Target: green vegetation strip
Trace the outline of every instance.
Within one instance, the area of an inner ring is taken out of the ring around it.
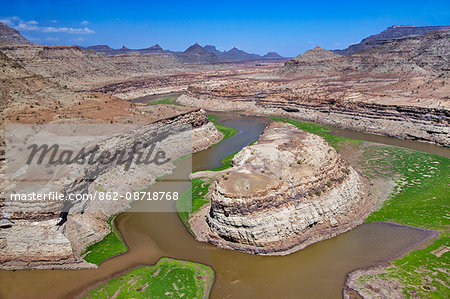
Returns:
[[[208,298],[210,289],[214,279],[214,271],[209,267],[204,265],[186,261],[177,260],[166,258],[162,258],[153,266],[141,266],[123,274],[109,281],[98,288],[89,292],[87,298],[191,298]]]
[[[163,104],[174,105],[181,106],[176,101],[180,95],[174,95],[172,96],[166,97],[161,99],[157,99],[149,100],[148,103],[150,105],[156,105]]]
[[[351,142],[357,144],[363,143],[363,141],[359,140],[336,136],[329,133],[333,130],[326,126],[320,125],[315,123],[305,122],[283,117],[268,117],[273,120],[292,124],[296,126],[300,129],[314,134],[322,137],[333,147],[337,149],[341,149],[346,143]]]
[[[385,272],[377,275],[362,275],[356,282],[362,286],[370,285],[373,279],[391,281],[396,280],[403,286],[402,289],[405,298],[450,298],[450,289],[448,286],[449,280],[448,276],[449,258],[449,252],[447,252],[450,240],[448,234],[439,238],[427,248],[413,251],[405,257],[392,261],[390,266],[385,268]]]
[[[192,180],[192,186],[183,192],[177,202],[177,208],[179,212],[179,216],[182,221],[189,231],[191,231],[189,223],[189,220],[192,214],[198,211],[201,207],[210,201],[204,197],[208,192],[210,182],[206,182],[202,179],[198,178]],[[239,131],[233,128],[224,125],[217,122],[218,117],[213,115],[208,115],[208,118],[223,135],[223,137],[217,144],[237,134]],[[213,169],[209,169],[209,171],[220,171],[225,169],[231,167],[231,163],[234,156],[237,152],[236,152],[220,160],[223,165]]]
[[[373,146],[370,150],[366,150],[362,159],[365,163],[366,172],[368,177],[376,177],[387,176],[395,178],[396,187],[381,209],[374,212],[368,217],[367,222],[389,221],[421,228],[438,230],[441,236],[425,249],[416,250],[404,257],[393,261],[390,267],[385,268],[385,273],[377,275],[364,275],[360,277],[359,282],[362,286],[369,285],[372,280],[381,279],[389,281],[395,279],[403,286],[402,291],[406,298],[450,298],[448,271],[450,263],[450,235],[448,230],[450,226],[450,220],[448,212],[450,208],[450,189],[449,185],[450,171],[450,159],[444,157],[395,147]]]
[[[366,222],[389,221],[421,228],[438,230],[441,236],[425,249],[415,250],[404,257],[391,262],[391,266],[386,268],[385,273],[377,275],[363,275],[358,281],[362,287],[369,285],[371,281],[379,279],[391,280],[395,279],[403,286],[402,291],[406,298],[450,298],[448,271],[450,260],[450,236],[449,232],[450,222],[449,212],[450,206],[450,159],[445,157],[402,148],[377,144],[330,135],[330,128],[316,124],[278,117],[270,117],[274,120],[291,123],[304,130],[323,137],[335,148],[340,149],[350,141],[359,146],[362,152],[361,164],[365,175],[370,179],[382,178],[387,179],[394,179],[396,185],[389,198],[380,209],[370,214]]]
[[[123,240],[114,223],[115,215],[114,215],[109,218],[108,223],[110,227],[111,232],[103,238],[103,240],[89,246],[86,251],[86,255],[84,256],[84,260],[91,263],[98,265],[105,260],[109,258],[127,252],[127,247]]]
[[[239,132],[239,131],[233,128],[229,127],[226,126],[217,122],[218,116],[212,115],[208,115],[209,121],[213,123],[218,130],[223,134],[223,138],[217,143],[219,143],[233,136]]]
[[[362,161],[368,176],[387,176],[395,178],[396,187],[381,209],[372,213],[368,218],[367,222],[384,221],[392,221],[401,224],[411,225],[417,227],[444,231],[449,228],[450,222],[447,214],[450,207],[450,190],[449,186],[450,168],[450,159],[440,156],[394,147],[383,147],[375,146],[368,150],[364,151]]]
[[[205,199],[205,195],[207,194],[210,183],[205,183],[203,179],[198,178],[192,180],[192,185],[186,190],[182,193],[177,201],[176,205],[179,212],[179,216],[182,221],[189,231],[191,231],[189,223],[190,216],[201,208],[205,204],[209,202],[209,200]]]

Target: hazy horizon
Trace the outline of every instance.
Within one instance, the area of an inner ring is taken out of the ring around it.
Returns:
[[[148,47],[157,44],[166,49],[176,51],[183,51],[194,43],[202,45],[214,45],[221,51],[236,47],[250,53],[263,55],[272,50],[283,56],[290,57],[295,56],[318,45],[326,49],[342,49],[353,43],[357,43],[367,36],[378,33],[393,25],[440,26],[450,24],[449,6],[446,1],[430,1],[426,3],[419,1],[399,1],[395,2],[379,1],[376,6],[354,1],[343,3],[324,1],[318,4],[297,2],[277,2],[277,6],[270,2],[244,2],[232,1],[217,3],[202,1],[188,3],[175,1],[168,3],[105,1],[96,2],[80,1],[42,1],[38,3],[28,0],[11,2],[1,1],[3,9],[0,17],[0,21],[20,31],[23,36],[34,42],[47,45],[74,45],[87,46],[104,44],[114,48],[126,47],[135,49]]]

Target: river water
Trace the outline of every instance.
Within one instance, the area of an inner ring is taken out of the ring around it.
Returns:
[[[96,269],[66,271],[62,270],[42,270],[0,271],[0,298],[30,298],[30,293],[35,298],[77,297],[115,275],[139,265],[154,264],[160,257],[169,257],[197,262],[209,265],[215,270],[215,280],[211,293],[211,298],[341,298],[345,275],[354,269],[368,266],[393,257],[428,237],[429,233],[409,227],[380,223],[365,224],[351,231],[328,240],[317,243],[287,256],[268,257],[258,256],[217,248],[208,244],[197,242],[187,231],[175,212],[155,213],[128,212],[120,214],[116,219],[116,223],[130,249],[126,254],[107,260]],[[204,151],[195,153],[192,158],[192,171],[218,167],[221,159],[249,144],[259,136],[269,122],[268,118],[263,118],[222,114],[219,122],[241,131],[237,135]],[[171,181],[171,191],[183,192],[189,185],[187,179],[189,167],[184,167],[183,163],[191,163],[189,159],[176,161],[177,167],[173,174],[168,176],[153,186],[152,190],[157,191]],[[139,210],[145,202],[138,202],[132,209]]]

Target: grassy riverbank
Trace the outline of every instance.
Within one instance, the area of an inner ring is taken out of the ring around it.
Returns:
[[[110,280],[96,289],[89,292],[87,298],[208,298],[210,290],[214,280],[214,272],[210,267],[200,264],[187,261],[176,260],[167,258],[162,258],[153,266],[144,266],[138,267],[119,276]]]
[[[268,117],[273,120],[292,124],[296,126],[300,129],[314,134],[323,137],[330,145],[336,149],[340,149],[343,148],[345,143],[350,142],[358,144],[364,142],[362,141],[348,138],[336,136],[329,133],[333,130],[326,126],[321,125],[314,123],[300,121],[284,117]]]
[[[149,100],[147,103],[150,105],[155,105],[164,104],[181,106],[180,104],[175,101],[181,96],[179,95],[174,95],[172,96],[171,96],[159,99]]]
[[[179,212],[179,216],[183,223],[189,231],[191,231],[189,223],[189,220],[192,214],[199,210],[203,205],[210,201],[204,198],[208,191],[210,183],[206,183],[203,179],[198,178],[192,180],[192,185],[182,193],[177,201],[176,205]]]
[[[233,128],[229,127],[226,126],[217,122],[218,116],[212,115],[208,115],[209,121],[213,123],[215,125],[216,129],[220,131],[223,135],[223,138],[217,143],[219,143],[233,136],[239,132],[239,131]]]
[[[374,212],[368,217],[367,222],[389,221],[421,228],[437,230],[441,233],[439,238],[426,248],[413,251],[404,257],[393,261],[384,269],[383,273],[376,275],[371,274],[363,275],[358,279],[358,285],[367,291],[368,286],[376,287],[380,284],[395,281],[402,285],[402,294],[408,298],[450,298],[450,292],[448,274],[448,266],[450,262],[450,253],[448,249],[450,245],[450,236],[449,232],[450,222],[448,215],[450,208],[449,193],[450,159],[440,156],[399,148],[383,146],[374,146],[365,150],[362,159],[365,163],[366,174],[371,177],[393,177],[396,185],[389,198],[380,209]]]
[[[111,232],[107,235],[99,242],[93,244],[88,247],[85,254],[84,259],[88,262],[98,265],[105,260],[109,258],[127,252],[127,247],[122,238],[120,234],[116,228],[114,221],[116,215],[114,215],[109,218],[108,222]]]
[[[450,293],[447,269],[450,262],[450,236],[449,232],[450,222],[448,215],[450,208],[450,202],[449,197],[450,159],[440,156],[397,147],[383,145],[330,135],[331,129],[325,126],[281,117],[270,117],[276,121],[281,121],[293,124],[301,129],[320,136],[327,140],[332,146],[339,150],[352,143],[357,146],[362,154],[359,160],[363,174],[371,180],[378,179],[393,180],[395,184],[393,191],[379,209],[370,214],[366,222],[388,221],[420,228],[436,230],[441,233],[440,237],[426,248],[412,251],[408,255],[390,262],[391,266],[385,268],[384,273],[377,275],[364,275],[359,278],[358,282],[361,288],[370,293],[370,289],[380,289],[379,281],[396,281],[401,286],[403,295],[407,297],[424,298],[450,298]]]
[[[207,182],[203,179],[198,178],[192,180],[192,185],[186,190],[182,193],[176,204],[179,211],[179,216],[182,221],[188,230],[190,231],[190,227],[189,222],[190,216],[201,208],[205,204],[210,201],[204,198],[208,191],[211,182]],[[233,128],[224,125],[217,122],[218,117],[213,115],[209,115],[208,118],[223,135],[223,137],[217,144],[237,134],[239,131]],[[234,156],[237,152],[236,152],[222,159],[221,162],[223,165],[215,169],[211,169],[211,171],[217,171],[225,169],[231,166],[231,161]],[[191,210],[190,213],[186,211]]]

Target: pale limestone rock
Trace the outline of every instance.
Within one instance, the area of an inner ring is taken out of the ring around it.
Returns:
[[[63,225],[59,225],[62,206],[59,202],[39,202],[35,203],[16,201],[0,201],[0,269],[48,268],[69,269],[96,267],[79,258],[89,245],[99,241],[111,231],[107,221],[111,215],[119,213],[129,208],[130,202],[126,200],[105,203],[97,201],[74,203],[68,211],[67,219]],[[222,135],[208,119],[204,110],[197,110],[155,123],[141,126],[136,130],[122,134],[117,137],[101,141],[99,146],[111,149],[128,148],[137,140],[141,140],[151,136],[153,131],[166,135],[165,141],[161,145],[172,160],[186,154],[204,149],[221,140]],[[61,180],[56,184],[52,185],[51,191],[81,193],[91,193],[101,186],[105,191],[132,192],[143,188],[153,183],[157,177],[171,172],[174,166],[171,162],[157,167],[152,163],[150,172],[146,167],[135,167],[126,172],[122,172],[108,165],[104,166],[91,166],[86,164],[82,167],[66,170],[71,172],[82,171],[90,178],[94,178],[93,182],[81,182],[70,180]],[[170,126],[188,124],[186,130],[173,131]],[[8,187],[8,180],[1,181]]]
[[[211,186],[210,194],[211,204],[192,218],[191,227],[197,238],[225,248],[235,249],[252,253],[273,255],[286,254],[348,230],[361,223],[373,205],[368,201],[365,186],[359,174],[342,160],[337,152],[323,138],[300,130],[293,125],[282,123],[272,123],[255,144],[245,148],[234,157],[232,167],[220,173]]]

